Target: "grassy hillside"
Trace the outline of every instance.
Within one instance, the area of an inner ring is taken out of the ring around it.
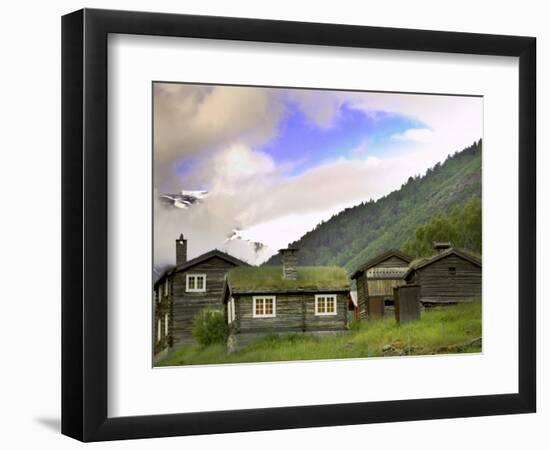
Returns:
[[[241,351],[227,355],[225,344],[216,344],[204,347],[197,344],[176,350],[155,365],[162,366],[230,363],[357,358],[385,356],[420,355],[481,352],[481,300],[439,309],[427,309],[422,314],[422,320],[398,325],[392,316],[382,320],[355,322],[351,330],[332,337],[323,337],[294,334],[284,337],[271,335],[252,343]]]
[[[301,265],[334,265],[344,267],[351,272],[368,259],[389,248],[399,248],[402,244],[413,236],[417,226],[429,222],[435,213],[448,213],[454,206],[461,206],[473,196],[481,197],[481,162],[482,144],[480,140],[471,146],[451,156],[442,164],[438,164],[432,168],[422,177],[412,177],[399,189],[376,201],[368,201],[343,211],[324,222],[295,242],[290,246],[301,248],[298,257]],[[266,265],[280,264],[279,254],[269,260]]]

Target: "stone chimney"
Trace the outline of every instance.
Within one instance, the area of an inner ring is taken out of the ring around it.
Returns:
[[[437,250],[439,252],[446,250],[452,247],[452,243],[450,242],[433,242],[433,249]]]
[[[188,240],[184,239],[183,234],[180,234],[180,236],[176,241],[176,265],[178,266],[183,264],[188,261],[187,260],[187,241]]]
[[[297,256],[298,248],[288,248],[279,250],[281,256],[283,271],[283,279],[288,280],[297,280]]]

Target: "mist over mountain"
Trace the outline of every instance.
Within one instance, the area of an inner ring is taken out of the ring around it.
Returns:
[[[299,247],[298,257],[299,263],[305,265],[339,265],[351,272],[368,259],[390,248],[399,248],[406,241],[413,237],[416,227],[430,221],[434,214],[447,213],[454,207],[463,205],[472,197],[481,197],[481,179],[482,141],[480,140],[472,145],[450,156],[444,161],[427,170],[424,176],[411,176],[401,187],[376,201],[370,200],[344,210],[319,225],[288,246]],[[265,264],[280,264],[279,255],[274,255]]]

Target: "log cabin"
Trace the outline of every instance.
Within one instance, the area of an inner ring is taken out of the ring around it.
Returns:
[[[358,318],[361,319],[365,318],[376,319],[384,317],[389,311],[393,302],[393,288],[405,284],[404,277],[409,265],[413,258],[410,256],[396,249],[391,249],[376,256],[367,261],[357,270],[352,274],[351,278],[356,280],[357,288]]]
[[[420,288],[420,300],[423,306],[432,306],[458,303],[468,301],[481,296],[482,290],[482,264],[480,258],[464,250],[450,247],[446,249],[444,245],[434,246],[440,252],[430,257],[419,259],[412,262],[404,277],[406,282],[410,284],[418,284]]]
[[[248,265],[247,263],[226,253],[216,249],[187,261],[187,240],[181,235],[176,241],[176,266],[164,272],[154,285],[155,310],[153,327],[154,331],[154,345],[155,353],[173,347],[193,343],[192,330],[193,319],[203,308],[208,307],[223,310],[224,306],[221,301],[225,277],[228,271],[233,268]]]
[[[306,333],[311,334],[333,334],[347,330],[348,303],[350,296],[349,279],[344,269],[336,267],[297,267],[296,248],[280,250],[283,266],[241,267],[230,270],[227,275],[223,296],[223,301],[226,306],[225,314],[229,329],[227,345],[229,352],[240,349],[252,341],[270,334]]]

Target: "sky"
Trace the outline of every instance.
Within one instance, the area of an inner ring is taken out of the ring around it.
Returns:
[[[253,264],[259,264],[274,253],[343,209],[371,199],[375,200],[398,188],[412,175],[421,175],[430,167],[482,137],[483,99],[478,97],[253,87],[157,83],[153,86],[154,226],[154,260],[157,267],[175,264],[175,239],[181,232],[188,240],[188,257],[192,258],[214,248],[228,252]],[[160,195],[177,193],[183,190],[203,190],[209,192],[205,198],[186,209],[175,208],[158,201]],[[265,247],[254,246],[253,242],[260,242]]]

